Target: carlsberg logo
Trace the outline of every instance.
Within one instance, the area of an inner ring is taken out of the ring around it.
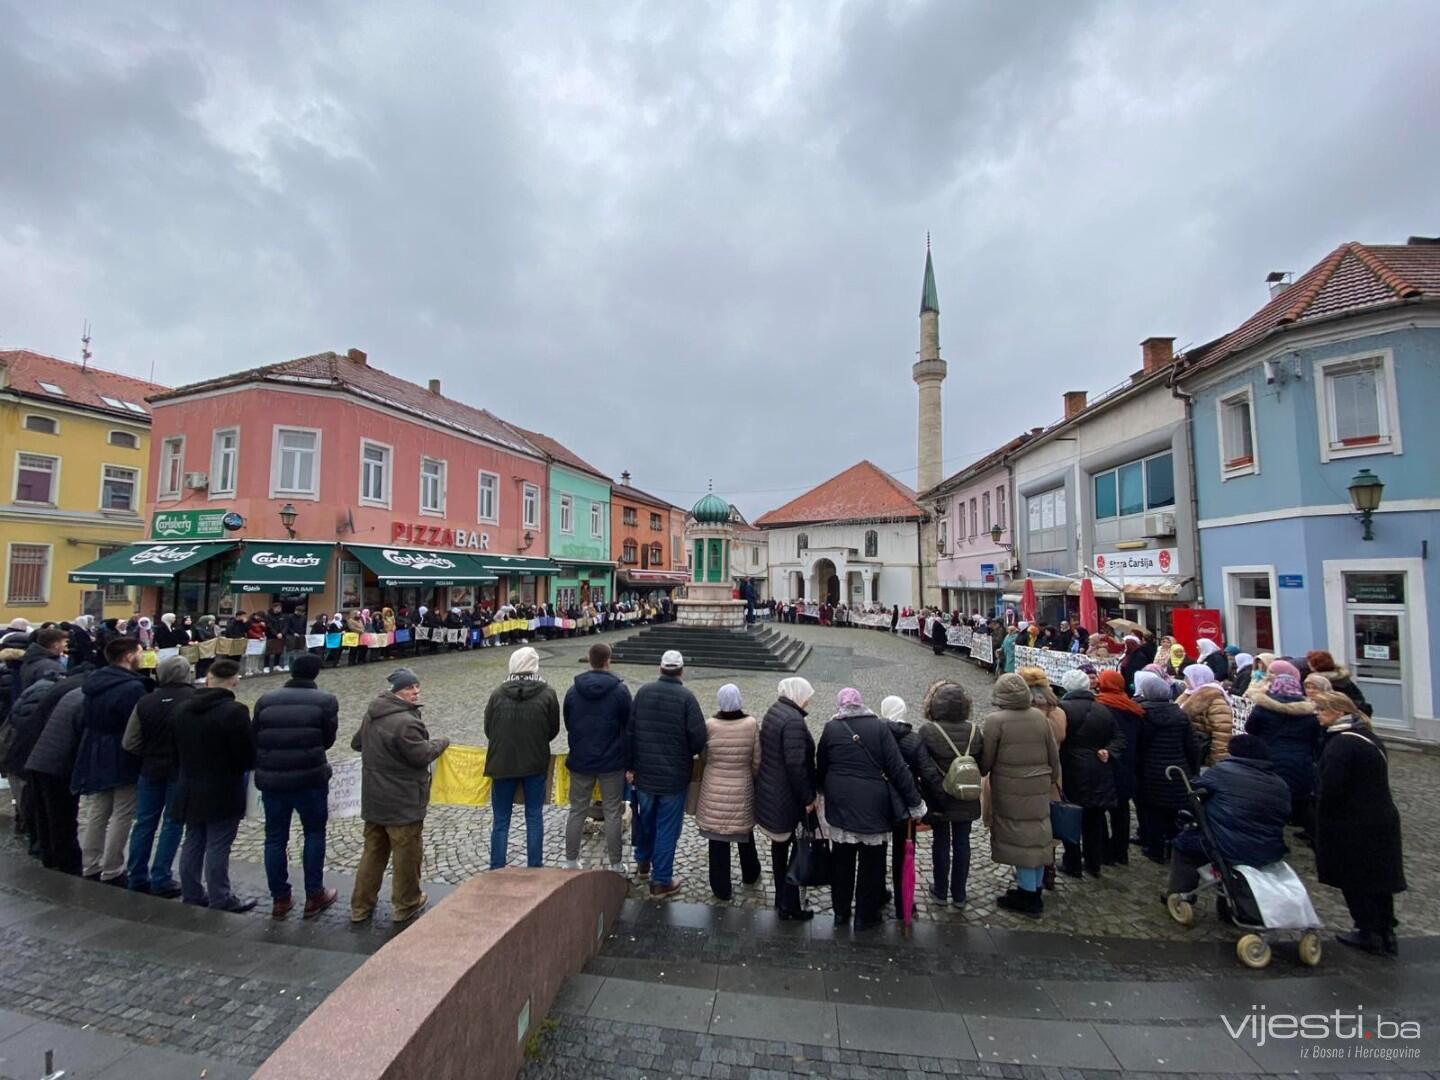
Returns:
[[[458,564],[442,556],[416,552],[404,552],[391,549],[383,549],[382,556],[385,560],[395,565],[418,570],[427,568],[452,569]]]
[[[139,565],[152,563],[163,564],[178,562],[188,559],[196,555],[201,550],[197,547],[157,547],[148,548],[131,556],[130,561],[133,565]]]
[[[251,560],[255,565],[270,568],[301,568],[319,566],[321,559],[312,555],[293,555],[267,551],[256,553]]]

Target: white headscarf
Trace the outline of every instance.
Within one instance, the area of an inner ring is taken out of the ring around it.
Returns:
[[[733,684],[725,684],[717,691],[717,704],[720,712],[737,712],[742,711],[742,700],[739,688]]]
[[[161,617],[161,622],[168,628],[172,628],[176,618],[175,613],[164,613]]]
[[[1206,638],[1199,638],[1197,641],[1198,659],[1202,661],[1209,655],[1217,651],[1219,647],[1213,640]]]
[[[815,692],[813,687],[805,678],[792,676],[781,680],[778,685],[778,693],[780,698],[790,701],[798,707],[804,709],[813,697]]]
[[[883,699],[880,706],[880,716],[889,721],[904,721],[907,711],[907,706],[903,699],[892,694]]]
[[[1071,668],[1065,672],[1061,679],[1061,686],[1068,692],[1087,690],[1091,687],[1089,675],[1078,668]]]
[[[533,676],[538,674],[539,668],[539,659],[537,651],[533,648],[527,646],[516,650],[509,658],[508,671],[511,676]]]

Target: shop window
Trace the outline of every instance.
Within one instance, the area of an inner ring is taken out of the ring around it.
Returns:
[[[567,586],[557,588],[555,592],[555,605],[563,610],[578,606],[579,600],[579,591],[577,587]]]
[[[446,461],[430,458],[422,458],[420,477],[420,499],[419,508],[421,513],[436,514],[444,514],[446,495]]]
[[[282,495],[318,497],[320,433],[314,429],[276,428],[274,455],[275,460],[274,495]]]
[[[1169,451],[1094,475],[1093,482],[1095,520],[1136,515],[1159,508],[1174,506],[1174,492],[1173,454]]]
[[[1218,400],[1222,478],[1226,479],[1258,472],[1256,456],[1252,389],[1248,387]]]
[[[113,446],[129,449],[139,449],[139,438],[135,433],[121,430],[111,430],[108,434],[108,443]]]
[[[51,456],[21,453],[17,457],[17,464],[14,501],[19,502],[52,505],[56,503],[60,458]]]
[[[38,414],[26,414],[23,421],[24,430],[47,434],[58,434],[59,428],[58,422],[55,418]]]
[[[567,494],[559,497],[559,531],[564,534],[572,534],[574,530],[573,515],[574,517],[573,498]]]
[[[1060,487],[1027,498],[1028,550],[1032,552],[1063,550],[1067,547],[1067,514],[1065,489]]]
[[[137,497],[139,473],[136,469],[105,465],[102,472],[101,510],[135,512],[137,507]]]
[[[479,473],[478,519],[483,522],[497,522],[499,515],[498,509],[499,499],[499,475],[483,471]]]
[[[1388,352],[1381,355],[1325,361],[1318,365],[1317,393],[1320,397],[1322,460],[1377,453],[1400,453],[1396,394],[1391,356]]]
[[[161,445],[159,483],[158,495],[162,498],[176,498],[180,497],[183,478],[184,446],[185,440],[183,436],[164,439]]]
[[[212,455],[209,481],[209,492],[211,496],[233,496],[236,491],[238,456],[238,428],[215,430],[212,441]]]
[[[523,487],[522,495],[523,523],[525,528],[538,529],[540,524],[539,502],[540,498],[540,489],[532,483],[526,483]]]
[[[388,507],[390,503],[391,448],[383,444],[362,440],[361,451],[360,502],[364,504]]]
[[[9,548],[6,597],[9,604],[22,604],[45,603],[48,599],[50,545],[38,544],[11,544]]]
[[[864,538],[864,551],[865,557],[872,558],[878,557],[878,535],[877,531],[872,529],[866,531]],[[941,526],[943,530],[944,523],[942,518]]]

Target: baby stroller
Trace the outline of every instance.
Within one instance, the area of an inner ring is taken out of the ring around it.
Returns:
[[[1223,857],[1210,829],[1201,793],[1191,786],[1188,775],[1176,765],[1166,769],[1167,777],[1183,782],[1191,810],[1182,814],[1186,828],[1199,828],[1210,864],[1200,868],[1200,884],[1192,894],[1170,894],[1165,901],[1170,914],[1180,925],[1189,926],[1195,922],[1195,904],[1202,891],[1215,889],[1217,915],[1244,932],[1235,945],[1238,959],[1248,968],[1261,969],[1269,964],[1273,954],[1267,936],[1279,932],[1299,932],[1298,953],[1302,965],[1318,966],[1323,952],[1319,930],[1322,926],[1303,884],[1288,863],[1278,861],[1265,867],[1231,865]]]

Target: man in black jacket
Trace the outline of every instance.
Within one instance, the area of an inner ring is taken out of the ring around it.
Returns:
[[[566,766],[570,776],[570,807],[566,827],[565,867],[579,870],[579,851],[585,817],[589,810],[595,785],[600,787],[609,869],[623,874],[622,846],[624,773],[629,763],[627,734],[633,699],[623,681],[610,672],[611,646],[599,641],[588,649],[590,670],[576,677],[564,700],[563,717],[568,739]]]
[[[683,820],[686,793],[692,776],[694,757],[705,750],[707,739],[705,720],[695,695],[683,686],[683,655],[671,649],[662,656],[659,679],[642,687],[635,695],[628,753],[638,804],[632,830],[638,877],[650,877],[650,895],[667,898],[680,890],[673,878],[673,860]]]
[[[82,857],[78,837],[78,796],[72,792],[70,783],[79,742],[84,698],[82,687],[91,672],[88,665],[83,665],[54,686],[44,699],[37,715],[39,733],[24,765],[32,786],[38,840],[42,866],[76,876],[81,875]]]
[[[68,649],[68,633],[55,627],[47,627],[36,632],[22,659],[19,671],[19,682],[16,700],[34,682],[47,676],[61,677],[65,669],[64,657]]]
[[[290,667],[291,677],[281,689],[266,692],[255,704],[252,725],[255,747],[255,784],[260,791],[265,813],[264,859],[274,918],[284,918],[294,906],[288,872],[287,846],[293,813],[299,816],[304,836],[302,858],[306,899],[303,916],[310,919],[335,902],[338,890],[323,883],[328,813],[328,786],[331,773],[326,752],[335,742],[338,725],[338,700],[334,694],[317,688],[316,680],[321,668],[321,658],[304,652],[297,654]]]
[[[180,772],[173,813],[186,827],[179,861],[183,902],[238,914],[253,909],[256,900],[240,901],[231,891],[228,871],[230,851],[246,807],[245,775],[254,765],[254,745],[250,730],[248,709],[233,696],[241,674],[234,659],[216,659],[207,675],[206,685],[172,714]]]
[[[175,792],[178,773],[172,717],[178,707],[191,699],[195,691],[193,670],[189,661],[178,655],[161,660],[156,669],[157,688],[138,700],[126,726],[122,740],[123,749],[141,758],[140,775],[136,785],[135,814],[130,834],[126,873],[129,890],[172,898],[182,895],[172,869],[184,831],[181,822],[165,812]]]

